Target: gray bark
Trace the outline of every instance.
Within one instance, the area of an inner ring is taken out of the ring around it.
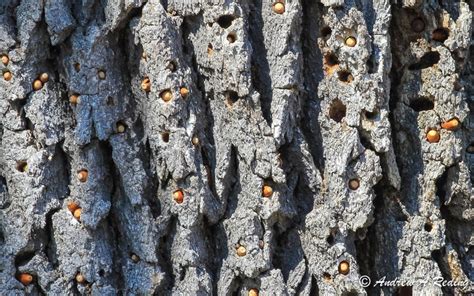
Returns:
[[[474,208],[474,44],[472,40],[472,1],[398,0],[282,0],[282,12],[269,0],[2,0],[0,4],[0,55],[3,59],[0,95],[0,295],[257,295],[334,295],[437,295],[474,293]],[[374,282],[381,278],[408,282],[407,286],[375,287]],[[439,287],[433,280],[438,277],[457,283],[457,287]],[[461,126],[452,130],[444,124],[455,117]],[[366,274],[373,283],[365,288],[359,278]],[[427,140],[428,131],[436,130],[439,141]],[[49,79],[39,83],[41,74],[47,72]]]

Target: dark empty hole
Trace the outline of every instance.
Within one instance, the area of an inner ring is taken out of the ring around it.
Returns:
[[[331,280],[331,275],[329,273],[325,272],[324,271],[323,276],[324,280],[329,281]]]
[[[166,68],[170,70],[171,72],[175,72],[177,68],[177,65],[175,61],[169,61],[169,62]]]
[[[373,56],[372,56],[367,60],[366,65],[367,63],[368,73],[371,74],[375,73],[376,69],[376,64],[374,60],[375,60]]]
[[[80,71],[81,67],[80,63],[75,63],[74,66],[75,71],[78,72]]]
[[[395,295],[400,296],[412,296],[413,294],[413,290],[412,286],[405,286],[403,287],[399,287],[396,292]]]
[[[228,105],[231,106],[239,99],[238,94],[237,92],[233,91],[227,91],[225,95],[226,96],[226,100]]]
[[[169,141],[169,132],[164,132],[161,134],[162,140],[166,143],[170,142]]]
[[[326,65],[330,66],[334,66],[338,64],[339,64],[339,62],[336,55],[331,53],[332,54],[327,54],[325,57],[325,61]]]
[[[321,30],[321,36],[324,38],[326,38],[330,36],[332,32],[332,29],[330,27],[326,26],[327,27],[323,27]]]
[[[28,168],[27,163],[26,161],[18,161],[16,167],[16,168],[19,172],[23,172],[27,171]]]
[[[223,15],[218,18],[217,22],[221,28],[226,28],[230,27],[232,23],[235,18],[233,15]]]
[[[349,291],[351,292],[347,292],[342,295],[346,296],[355,296],[360,295],[358,293],[354,291]]]
[[[208,55],[211,55],[213,52],[213,46],[210,42],[208,45],[207,51]]]
[[[431,52],[425,54],[419,61],[419,62],[413,64],[408,67],[409,70],[418,70],[428,68],[438,63],[440,59],[440,55],[439,53],[435,51],[431,51]]]
[[[425,97],[418,97],[410,102],[410,107],[417,112],[429,110],[432,110],[434,107],[434,102],[431,100]]]
[[[346,106],[338,99],[337,99],[332,102],[329,112],[329,117],[333,120],[339,123],[346,115]]]
[[[353,76],[352,75],[349,71],[345,70],[341,70],[343,71],[339,71],[338,74],[339,80],[345,82],[349,83],[353,80]]]
[[[102,269],[100,269],[99,272],[99,276],[102,277],[105,275],[105,271]]]
[[[449,35],[449,30],[446,28],[436,28],[432,33],[432,39],[436,41],[443,42],[447,39],[448,39]]]
[[[30,251],[22,251],[16,255],[14,260],[15,264],[16,267],[24,265],[28,262],[34,257],[35,253],[36,252]]]
[[[371,120],[376,120],[378,117],[378,112],[376,111],[372,112],[364,110],[364,114],[366,119]]]
[[[108,96],[106,102],[107,105],[110,106],[114,106],[114,99],[110,96]]]
[[[431,222],[427,222],[426,224],[425,222],[424,229],[425,231],[430,232],[432,230],[433,226]]]
[[[232,32],[227,35],[227,39],[229,43],[234,43],[236,41],[237,37],[235,33]]]
[[[331,233],[327,238],[326,240],[328,244],[332,246],[333,245],[334,245],[335,240],[333,235]]]

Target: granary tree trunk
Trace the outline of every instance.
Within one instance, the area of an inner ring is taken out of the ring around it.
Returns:
[[[455,295],[474,293],[474,190],[474,44],[471,38],[474,2],[466,0],[30,0],[0,0],[0,194],[0,295]]]

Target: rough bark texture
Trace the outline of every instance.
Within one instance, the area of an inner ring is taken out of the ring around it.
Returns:
[[[257,295],[354,295],[362,294],[385,295],[437,295],[474,292],[474,210],[474,46],[471,39],[473,2],[442,0],[284,0],[277,6],[270,0],[0,0],[0,52],[2,56],[0,86],[0,295],[63,295]],[[360,276],[414,281],[408,287],[362,287]],[[429,280],[438,276],[466,284],[456,287],[440,287]],[[456,129],[447,129],[443,123],[456,117],[462,125]],[[439,132],[439,141],[428,141],[426,135],[431,128]],[[32,283],[20,282],[22,275],[32,275]],[[38,84],[41,73],[48,73],[49,80]],[[347,262],[350,271],[341,270]]]

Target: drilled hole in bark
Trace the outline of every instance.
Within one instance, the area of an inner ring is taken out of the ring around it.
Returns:
[[[207,51],[208,55],[212,55],[213,53],[213,45],[210,43],[209,42],[207,49]]]
[[[75,63],[74,66],[75,71],[78,72],[80,71],[81,67],[80,63]]]
[[[335,239],[333,235],[331,233],[327,238],[326,240],[327,242],[330,246],[334,245],[335,241]]]
[[[330,27],[326,26],[321,29],[321,36],[324,38],[328,38],[332,33],[332,29]]]
[[[102,269],[100,269],[99,272],[99,276],[102,277],[105,275],[105,271]]]
[[[372,112],[364,110],[364,115],[367,120],[371,120],[372,121],[377,119],[379,115],[377,111]]]
[[[324,280],[327,281],[331,281],[331,275],[329,273],[325,272],[324,271],[323,276]]]
[[[237,39],[237,37],[235,33],[233,32],[232,32],[227,35],[227,39],[229,43],[234,43]]]
[[[106,100],[106,104],[109,106],[113,106],[115,105],[114,100],[111,96],[108,96]]]
[[[231,106],[239,99],[238,94],[237,92],[233,91],[226,91],[225,95],[227,104],[229,106]]]
[[[424,97],[418,97],[410,102],[410,107],[417,112],[431,110],[434,108],[434,102],[428,98]]]
[[[436,28],[432,33],[432,39],[439,42],[443,42],[448,39],[449,35],[449,30],[446,28]]]
[[[169,62],[166,68],[170,70],[171,72],[175,72],[177,68],[177,65],[175,61],[169,61]]]
[[[20,172],[26,172],[28,168],[27,162],[25,161],[18,161],[16,167],[16,169]]]
[[[338,65],[339,63],[337,56],[334,54],[333,53],[325,55],[324,60],[325,64],[328,66],[332,67]]]
[[[403,287],[399,287],[396,292],[395,295],[400,296],[412,296],[413,294],[413,290],[412,286],[405,286]]]
[[[350,72],[346,70],[343,70],[338,72],[338,77],[340,81],[344,82],[349,83],[353,81],[353,77],[351,73]]]
[[[346,115],[346,106],[338,99],[337,99],[332,102],[329,112],[329,117],[333,120],[339,123]]]
[[[433,227],[432,223],[430,222],[428,222],[424,224],[424,230],[428,232],[432,232],[431,231]]]
[[[231,26],[233,21],[236,18],[232,15],[223,15],[218,18],[217,22],[221,28],[227,28]]]
[[[435,51],[431,51],[433,52],[426,53],[419,61],[419,62],[413,64],[408,67],[409,70],[419,70],[431,67],[439,62],[440,58],[440,54]]]
[[[416,17],[411,23],[411,27],[413,31],[417,33],[421,33],[425,28],[425,23],[421,17]]]
[[[169,141],[169,132],[163,132],[161,135],[161,137],[163,141],[163,142],[168,143]]]

